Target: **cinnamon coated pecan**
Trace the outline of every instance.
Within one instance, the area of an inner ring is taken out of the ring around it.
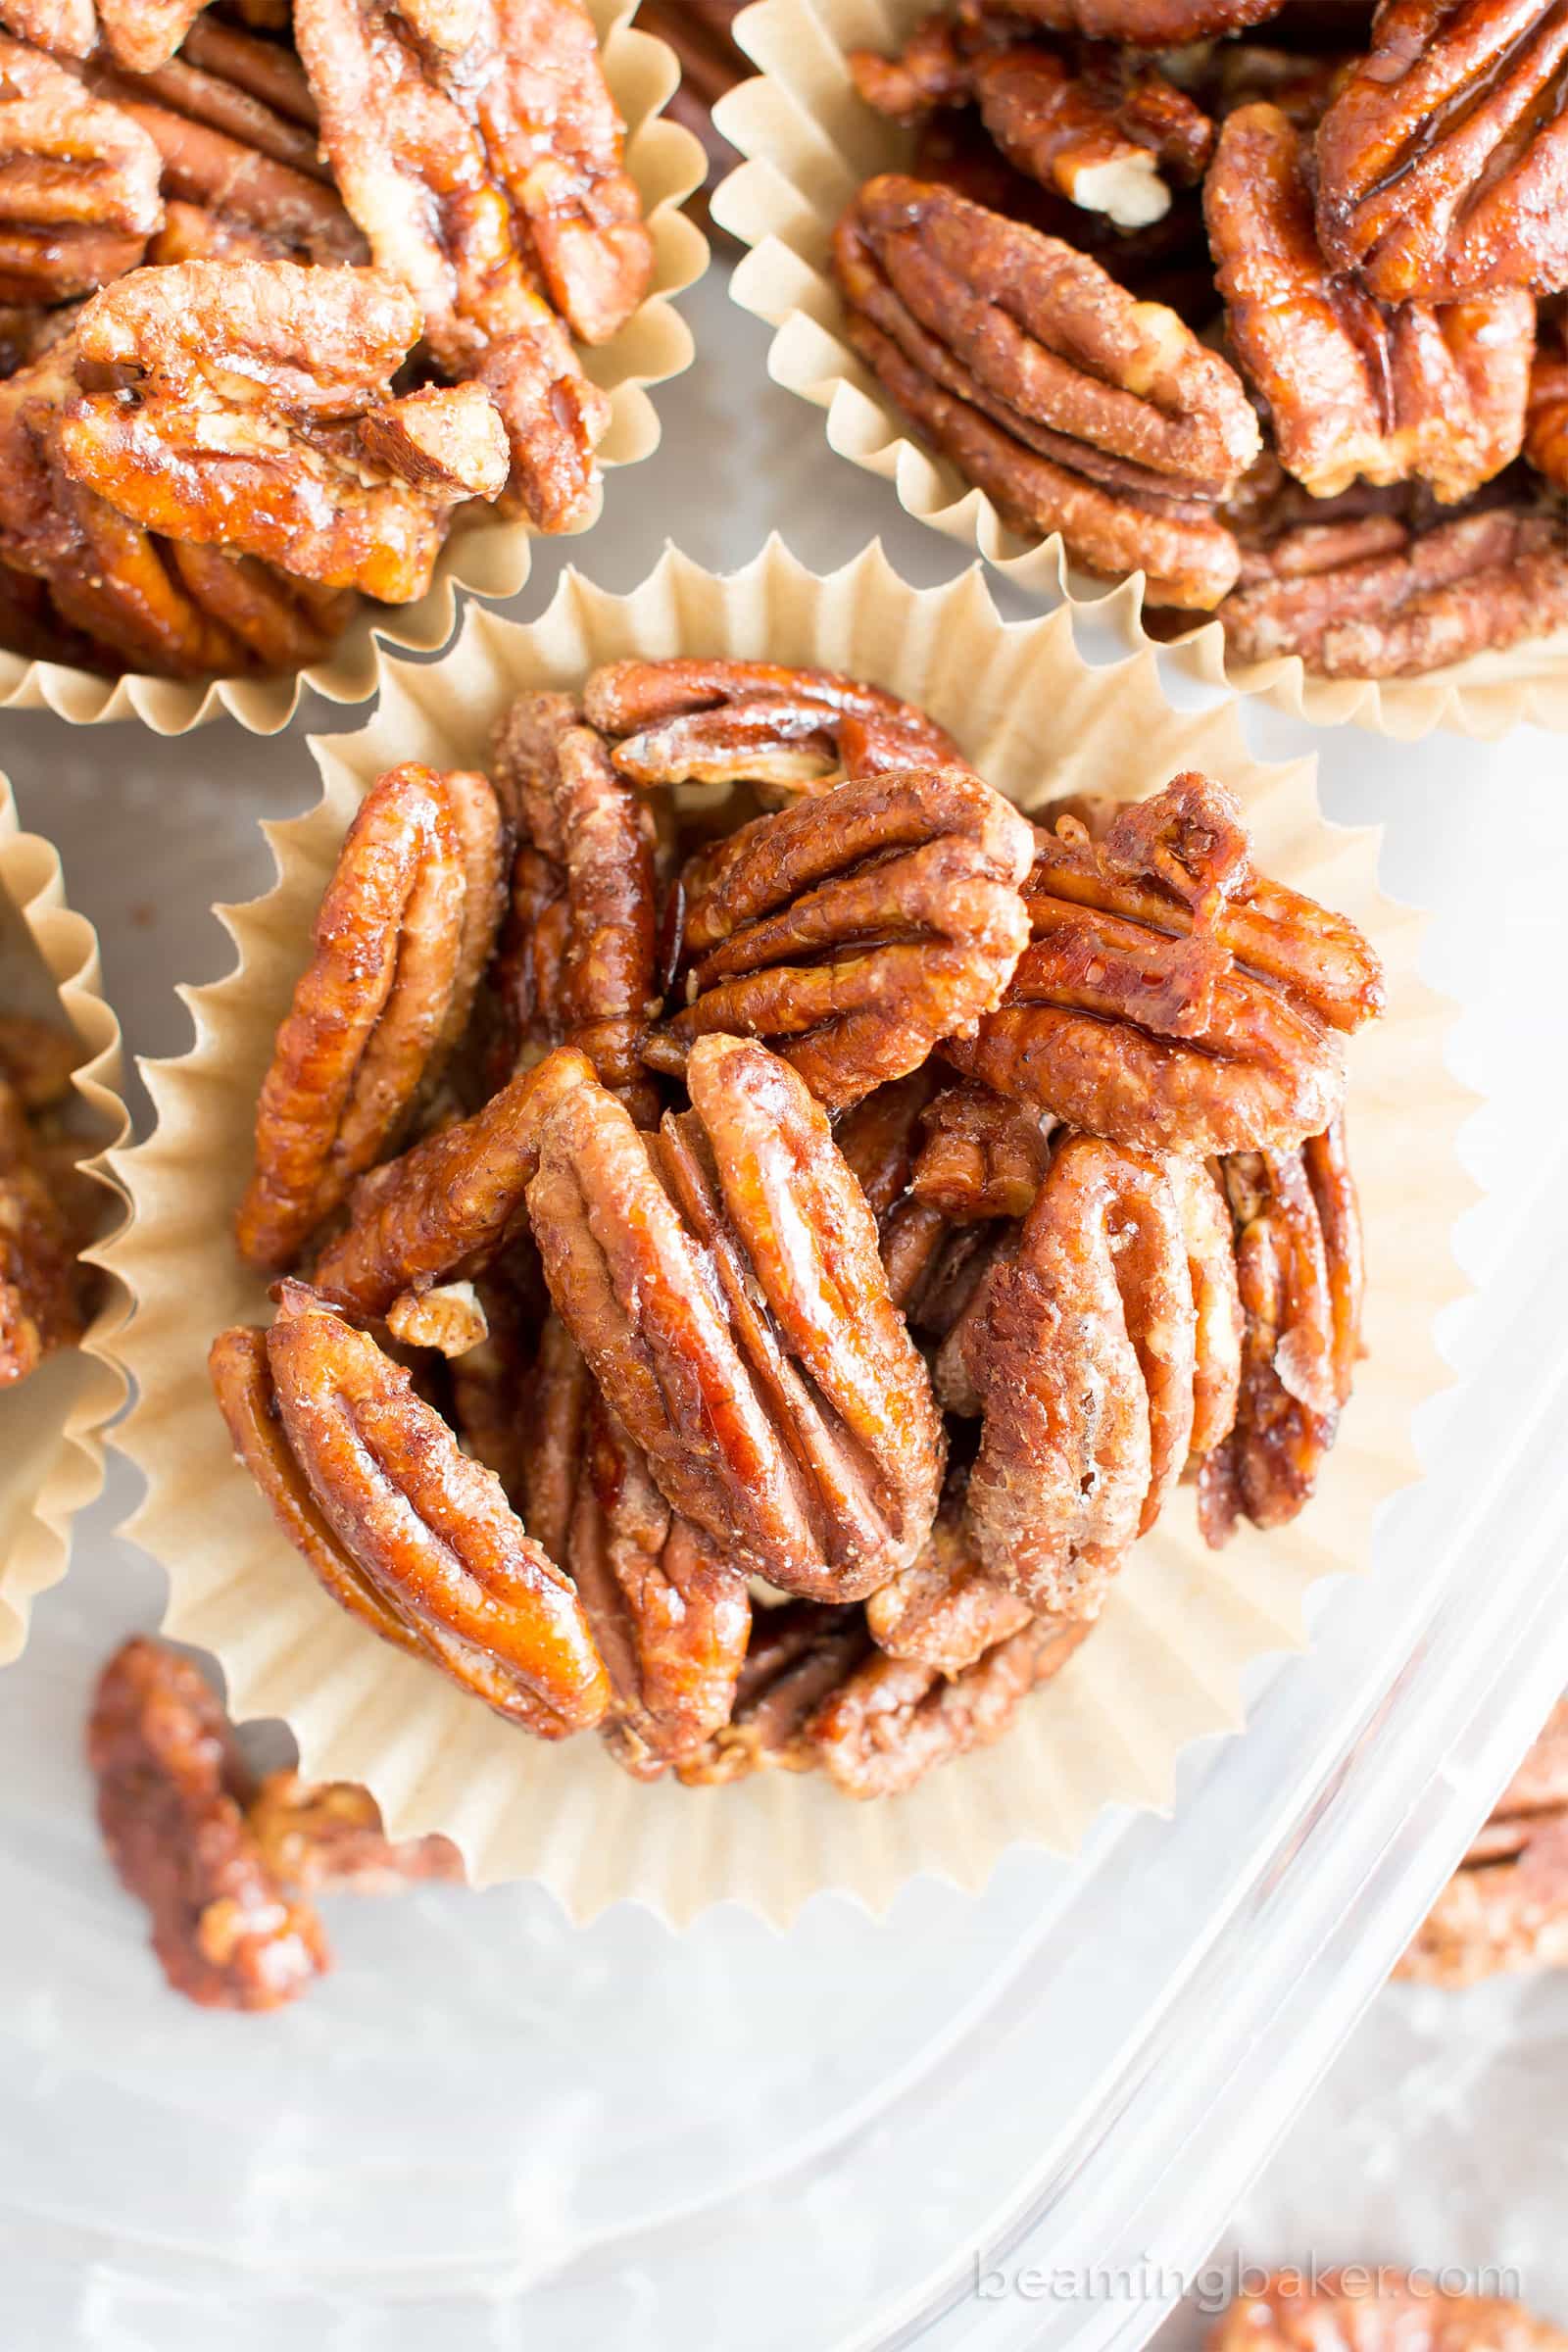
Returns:
[[[393,398],[390,381],[420,331],[417,310],[394,280],[379,273],[238,261],[140,270],[93,298],[77,321],[77,375],[86,388],[59,424],[58,449],[64,470],[137,523],[184,543],[253,556],[326,587],[351,587],[392,603],[409,602],[425,592],[454,505],[470,496],[494,498],[506,478],[504,436],[495,408],[469,385]]]
[[[33,49],[0,36],[0,299],[10,304],[56,303],[89,292],[136,265],[163,218],[158,152],[144,132],[119,110],[92,97],[74,75]]]
[[[1442,501],[1455,503],[1492,478],[1519,454],[1535,339],[1535,305],[1528,292],[1515,289],[1440,307],[1409,300],[1388,309],[1372,299],[1352,273],[1335,271],[1317,245],[1302,135],[1277,107],[1253,104],[1228,116],[1205,185],[1204,205],[1231,342],[1245,370],[1268,406],[1280,463],[1316,496],[1335,495],[1359,476],[1375,484],[1424,477]]]
[[[654,1067],[678,1071],[695,1040],[712,1031],[772,1039],[821,1102],[836,1109],[921,1065],[939,1039],[967,1032],[1001,997],[1027,934],[1018,886],[1028,869],[1031,832],[1023,819],[971,770],[945,768],[872,774],[742,826],[690,862],[682,879],[684,920],[677,968],[684,977],[685,1004],[643,1049]]]
[[[461,1853],[449,1838],[437,1833],[397,1842],[386,1838],[379,1808],[368,1788],[349,1783],[309,1784],[293,1771],[277,1771],[265,1776],[247,1809],[247,1823],[267,1867],[280,1884],[308,1894],[345,1890],[368,1894],[388,1894],[428,1880],[462,1882],[466,1878]]]
[[[1330,1122],[1345,1093],[1342,1033],[1351,1033],[1383,1008],[1383,982],[1377,958],[1352,923],[1254,872],[1237,806],[1222,787],[1192,773],[1121,814],[1098,843],[1070,818],[1038,838],[1037,859],[1025,891],[1033,933],[1000,1010],[983,1018],[973,1040],[953,1040],[944,1050],[960,1068],[1083,1129],[1138,1149],[1212,1153],[1260,1145],[1289,1149]]]
[[[1229,363],[1201,346],[1174,312],[1134,301],[1092,258],[936,185],[890,174],[866,182],[834,231],[834,268],[849,310],[849,337],[895,400],[1018,529],[1037,534],[1059,529],[1075,557],[1102,572],[1145,568],[1159,602],[1212,606],[1235,580],[1236,544],[1211,512],[1257,453],[1258,424]]]
[[[811,1598],[859,1598],[915,1555],[934,1518],[944,1457],[941,1425],[925,1369],[889,1298],[870,1211],[833,1143],[825,1116],[789,1066],[755,1043],[711,1034],[694,1044],[685,1073],[693,1106],[646,1140],[603,1088],[572,1092],[548,1121],[527,1203],[552,1298],[614,1412],[645,1455],[663,1497],[732,1562]]]
[[[1453,301],[1510,287],[1544,293],[1568,283],[1568,220],[1562,200],[1568,181],[1568,120],[1562,101],[1568,78],[1568,25],[1555,8],[1522,0],[1386,0],[1375,18],[1370,52],[1323,118],[1316,138],[1319,226],[1325,249],[1337,268],[1357,270],[1369,291],[1381,301]]]
[[[285,1282],[261,1362],[252,1333],[222,1334],[213,1352],[213,1378],[238,1452],[256,1476],[280,1525],[335,1598],[401,1646],[421,1650],[463,1688],[540,1737],[556,1740],[597,1723],[609,1697],[606,1674],[573,1588],[514,1517],[496,1477],[462,1452],[446,1423],[414,1393],[410,1375],[299,1283]]]
[[[87,1757],[98,1784],[98,1818],[106,1846],[122,1882],[151,1914],[153,1947],[172,1986],[200,2005],[253,2011],[277,2007],[298,1996],[330,1964],[318,1923],[309,1906],[294,1901],[269,1864],[245,1818],[251,1784],[220,1704],[197,1670],[176,1653],[139,1637],[118,1650],[99,1679],[87,1732]]]
[[[1360,2267],[1339,2274],[1281,2273],[1267,2279],[1260,2294],[1239,2297],[1209,2335],[1207,2352],[1296,2352],[1309,2344],[1319,2352],[1390,2352],[1396,2343],[1403,2352],[1568,2352],[1568,2335],[1510,2301],[1434,2290],[1430,2275],[1409,2279],[1385,2268]]]
[[[315,950],[278,1035],[258,1109],[256,1164],[235,1227],[242,1253],[259,1266],[284,1266],[402,1130],[421,1086],[433,1080],[464,1030],[498,923],[502,838],[495,797],[483,776],[442,772],[411,763],[386,772],[366,796],[351,825],[314,925]]]

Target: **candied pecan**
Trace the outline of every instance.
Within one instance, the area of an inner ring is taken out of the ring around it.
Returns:
[[[903,1079],[892,1081],[863,1097],[835,1122],[834,1139],[841,1155],[852,1170],[874,1216],[880,1221],[906,1194],[923,1139],[921,1114],[938,1090],[938,1069],[928,1062]]]
[[[0,1078],[14,1090],[24,1109],[33,1113],[62,1103],[70,1096],[72,1076],[83,1057],[77,1037],[60,1021],[31,1015],[0,1012]]]
[[[643,1048],[653,1067],[678,1071],[695,1039],[714,1031],[769,1037],[828,1107],[843,1108],[880,1084],[917,1068],[940,1039],[965,1032],[1000,1000],[1027,933],[1018,888],[1028,868],[1032,836],[1026,822],[971,770],[920,768],[861,778],[748,823],[692,860],[682,879],[685,1004]]]
[[[1568,20],[1538,0],[1385,0],[1374,21],[1370,51],[1324,116],[1316,135],[1318,225],[1325,250],[1338,268],[1357,270],[1371,294],[1383,301],[1454,301],[1514,287],[1544,293],[1568,283],[1568,218],[1562,201],[1568,174]]]
[[[964,24],[991,28],[1021,23],[1144,49],[1169,49],[1244,30],[1279,13],[1285,0],[959,0],[958,17]]]
[[[0,299],[8,303],[54,303],[91,291],[135,266],[163,217],[159,155],[145,133],[119,110],[90,96],[74,74],[36,51],[0,36]]]
[[[1174,312],[1135,301],[1090,257],[937,186],[890,174],[865,183],[834,231],[834,268],[849,310],[849,335],[891,395],[997,504],[1005,520],[1035,534],[1059,529],[1074,555],[1101,571],[1148,570],[1152,597],[1178,605],[1216,603],[1235,579],[1236,543],[1211,513],[1257,452],[1258,428],[1240,382],[1226,361],[1200,345]]]
[[[354,587],[389,603],[411,602],[426,589],[454,503],[466,496],[495,497],[504,483],[506,461],[499,416],[456,388],[394,401],[390,381],[419,332],[418,312],[394,279],[373,271],[310,269],[286,262],[197,262],[141,270],[92,298],[77,322],[77,373],[86,388],[71,405],[58,430],[64,469],[136,522],[179,540],[256,556],[327,587]],[[402,423],[428,444],[433,404],[445,404],[447,469],[432,477],[423,445],[410,453],[397,429]]]
[[[565,1567],[579,1467],[583,1457],[589,1408],[596,1393],[591,1375],[574,1341],[558,1315],[551,1311],[541,1331],[531,1376],[522,1393],[527,1408],[521,1431],[520,1465],[524,1517],[533,1535],[559,1566]]]
[[[825,1115],[788,1065],[753,1042],[710,1035],[693,1046],[685,1075],[694,1107],[644,1140],[612,1096],[595,1086],[570,1093],[547,1124],[527,1203],[552,1298],[612,1407],[644,1453],[664,1498],[731,1559],[785,1589],[827,1599],[859,1598],[917,1552],[936,1509],[943,1458],[942,1429],[925,1369],[888,1297],[871,1213],[833,1143]]]
[[[1351,525],[1298,525],[1248,557],[1239,585],[1219,610],[1231,655],[1244,662],[1298,655],[1310,672],[1334,679],[1418,676],[1568,625],[1568,532],[1560,515],[1509,505],[1462,514],[1424,529],[1389,515]]]
[[[814,1770],[819,1755],[808,1737],[808,1726],[818,1705],[866,1658],[872,1648],[860,1609],[798,1600],[755,1611],[746,1658],[738,1674],[732,1715],[696,1753],[677,1764],[677,1777],[687,1786],[724,1785],[762,1769]]]
[[[1222,1175],[1235,1226],[1237,1270],[1244,1319],[1240,1395],[1233,1430],[1217,1448],[1204,1452],[1199,1467],[1199,1515],[1205,1541],[1217,1547],[1226,1542],[1243,1514],[1262,1529],[1284,1524],[1298,1514],[1312,1494],[1323,1459],[1334,1443],[1340,1411],[1348,1398],[1358,1352],[1364,1273],[1358,1205],[1341,1119],[1295,1152],[1240,1152],[1223,1160]]]
[[[692,1524],[670,1509],[649,1472],[647,1461],[598,1396],[588,1403],[565,1560],[610,1677],[612,1697],[603,1730],[612,1756],[634,1777],[651,1780],[691,1755],[729,1719],[748,1641],[750,1606],[745,1576],[727,1563]]]
[[[429,1880],[463,1883],[466,1877],[460,1849],[439,1832],[396,1842],[386,1838],[379,1808],[368,1789],[351,1783],[310,1784],[290,1770],[267,1774],[247,1808],[247,1823],[267,1869],[284,1886],[309,1894],[345,1889],[368,1894],[388,1894]]]
[[[1030,1621],[1031,1610],[1020,1596],[980,1568],[965,1523],[967,1476],[951,1473],[931,1535],[918,1557],[868,1597],[865,1605],[866,1625],[878,1647],[888,1655],[922,1665],[946,1676],[956,1676]]]
[[[1568,1967],[1568,1816],[1557,1810],[1504,1825],[1507,1837],[1492,1840],[1494,1849],[1484,1861],[1468,1862],[1448,1883],[1394,1973],[1397,1977],[1458,1989],[1498,1973]]]
[[[1267,2278],[1260,2293],[1238,2298],[1209,2335],[1206,2352],[1568,2352],[1568,2336],[1512,2302],[1435,2289],[1431,2272],[1411,2281],[1385,2267],[1362,2267],[1344,2274],[1286,2272]]]
[[[1226,1440],[1235,1424],[1241,1388],[1244,1321],[1229,1200],[1208,1162],[1174,1152],[1162,1164],[1174,1195],[1186,1244],[1195,1311],[1194,1421],[1190,1442],[1193,1455],[1200,1458]]]
[[[1085,1130],[1139,1149],[1213,1153],[1259,1144],[1294,1145],[1329,1122],[1343,1097],[1346,1071],[1338,1031],[1351,1032],[1383,1008],[1383,982],[1376,956],[1351,922],[1252,872],[1237,807],[1223,787],[1190,773],[1145,803],[1131,805],[1099,843],[1070,820],[1038,837],[1037,859],[1025,891],[1033,931],[1001,1009],[983,1019],[973,1040],[953,1040],[944,1050],[960,1068]]]
[[[850,1675],[812,1715],[806,1736],[839,1789],[859,1799],[904,1793],[933,1768],[997,1740],[1010,1728],[1022,1699],[1060,1670],[1090,1629],[1087,1623],[1066,1625],[1045,1618],[1030,1621],[950,1680],[929,1665],[877,1653]]]
[[[105,1845],[123,1884],[151,1913],[153,1947],[172,1987],[203,2006],[261,2011],[286,2004],[330,1965],[319,1924],[309,1906],[292,1900],[267,1861],[244,1816],[251,1784],[220,1706],[199,1672],[179,1655],[145,1638],[134,1638],[115,1652],[99,1679],[87,1731],[87,1759],[97,1781],[97,1811]]]
[[[1269,408],[1279,462],[1316,496],[1336,495],[1358,476],[1376,484],[1421,476],[1448,504],[1464,498],[1510,464],[1520,451],[1535,336],[1535,305],[1528,292],[1510,290],[1439,308],[1411,300],[1387,310],[1372,299],[1352,274],[1334,271],[1317,245],[1302,135],[1276,107],[1253,104],[1226,119],[1204,191],[1204,206],[1231,342],[1245,370]]]
[[[910,1173],[909,1194],[955,1223],[1024,1217],[1032,1205],[1049,1163],[1050,1148],[1039,1115],[971,1080],[944,1089],[922,1112],[923,1142]]]
[[[80,1340],[84,1326],[81,1287],[73,1237],[47,1170],[40,1164],[21,1096],[0,1077],[0,1389],[23,1380],[47,1354]]]
[[[1543,313],[1541,340],[1532,368],[1527,414],[1524,453],[1530,464],[1559,490],[1568,489],[1568,346],[1561,315],[1549,319]]]
[[[444,374],[483,382],[507,423],[514,495],[542,530],[568,529],[591,514],[598,478],[592,452],[610,423],[608,400],[582,373],[563,324],[533,283],[536,265],[567,324],[590,341],[613,332],[644,295],[653,248],[620,161],[620,127],[605,86],[590,23],[575,0],[474,0],[471,39],[456,57],[418,41],[410,23],[382,0],[297,0],[294,33],[320,112],[321,140],[341,192],[379,265],[401,279],[419,303],[428,349]]]
[[[448,1426],[414,1392],[410,1376],[302,1285],[285,1281],[260,1365],[251,1333],[224,1333],[213,1349],[213,1375],[238,1452],[258,1478],[279,1523],[335,1599],[405,1648],[417,1646],[459,1684],[503,1715],[547,1739],[559,1739],[597,1723],[608,1699],[607,1678],[573,1589],[513,1514],[496,1477],[461,1451]]]
[[[378,777],[354,816],[315,921],[313,957],[296,987],[290,1013],[281,1025],[258,1107],[256,1168],[236,1219],[241,1253],[258,1266],[285,1265],[405,1125],[420,1086],[433,1080],[464,1027],[499,918],[500,821],[491,788],[481,775],[405,764]],[[414,1279],[413,1267],[375,1311]]]
[[[450,1378],[451,1421],[465,1451],[497,1475],[513,1508],[524,1519],[534,1537],[560,1566],[562,1557],[536,1525],[524,1502],[527,1422],[535,1407],[528,1380],[533,1323],[523,1286],[514,1277],[515,1250],[491,1272],[479,1277],[474,1285],[486,1325],[486,1338],[452,1363]]]
[[[75,59],[86,60],[102,45],[120,63],[136,72],[150,72],[174,55],[207,0],[4,0],[0,20],[9,30],[39,48]]]

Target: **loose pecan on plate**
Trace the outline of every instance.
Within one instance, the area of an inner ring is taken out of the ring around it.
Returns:
[[[1134,300],[1090,257],[933,184],[886,173],[863,186],[834,231],[834,270],[846,301],[849,340],[916,427],[991,497],[1007,523],[1032,533],[1059,530],[1078,560],[1102,572],[1145,569],[1157,601],[1202,607],[1216,604],[1236,577],[1236,544],[1212,513],[1257,453],[1258,427],[1240,382],[1227,362],[1201,346],[1174,312]]]
[[[1089,1132],[1138,1149],[1212,1153],[1268,1144],[1287,1149],[1326,1126],[1342,1102],[1345,1079],[1342,1039],[1381,1011],[1384,988],[1377,958],[1352,923],[1254,872],[1239,810],[1228,793],[1204,777],[1187,774],[1146,803],[1130,805],[1098,842],[1072,817],[1038,835],[1036,862],[1025,890],[1033,933],[1000,1009],[982,1019],[973,1039],[951,1041],[943,1050],[958,1067]]]

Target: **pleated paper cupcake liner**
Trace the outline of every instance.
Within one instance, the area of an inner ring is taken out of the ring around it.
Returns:
[[[286,1717],[311,1774],[368,1781],[399,1836],[439,1827],[460,1842],[477,1880],[539,1879],[578,1917],[634,1896],[678,1922],[728,1896],[785,1922],[813,1890],[836,1887],[879,1908],[918,1869],[976,1886],[1015,1839],[1071,1850],[1103,1805],[1166,1806],[1178,1754],[1196,1738],[1241,1728],[1240,1675],[1251,1659],[1302,1642],[1302,1598],[1318,1577],[1369,1564],[1376,1506],[1417,1474],[1410,1415],[1447,1377],[1432,1337],[1438,1309],[1460,1291],[1449,1229],[1473,1194],[1454,1148],[1469,1099],[1445,1071],[1441,1048],[1451,1010],[1417,976],[1423,917],[1380,892],[1377,831],[1336,828],[1320,814],[1311,762],[1263,766],[1247,752],[1234,706],[1182,713],[1164,700],[1152,651],[1090,668],[1075,650],[1068,612],[1004,624],[978,565],[943,589],[911,589],[874,545],[842,570],[817,578],[775,540],[743,571],[716,577],[671,550],[632,593],[612,596],[570,571],[539,620],[522,627],[473,607],[445,658],[423,667],[383,658],[378,710],[361,730],[316,741],[322,799],[305,817],[267,827],[279,871],[264,898],[220,912],[237,950],[230,976],[188,994],[198,1038],[187,1056],[149,1068],[158,1131],[115,1163],[134,1200],[135,1225],[110,1254],[136,1302],[118,1351],[138,1382],[139,1403],[117,1437],[147,1478],[147,1497],[130,1530],[169,1573],[169,1631],[218,1653],[238,1714]],[[233,1459],[204,1370],[210,1338],[226,1323],[270,1319],[264,1285],[237,1260],[229,1225],[248,1172],[257,1091],[306,953],[312,918],[352,812],[376,774],[401,760],[482,765],[494,720],[523,688],[576,686],[596,663],[632,653],[750,656],[848,669],[931,709],[988,778],[1027,809],[1062,791],[1146,795],[1185,768],[1205,769],[1239,794],[1262,868],[1353,916],[1389,969],[1389,1016],[1351,1046],[1350,1136],[1365,1207],[1371,1274],[1365,1363],[1316,1498],[1299,1521],[1265,1538],[1248,1529],[1220,1555],[1199,1541],[1191,1492],[1181,1490],[1115,1584],[1097,1633],[994,1748],[939,1770],[905,1797],[858,1805],[821,1777],[766,1776],[716,1790],[630,1783],[592,1739],[546,1748],[365,1632],[326,1599]]]

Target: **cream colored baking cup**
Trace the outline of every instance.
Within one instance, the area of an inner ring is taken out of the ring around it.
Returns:
[[[1248,755],[1233,706],[1182,714],[1163,699],[1152,651],[1096,669],[1075,652],[1068,612],[1004,625],[977,564],[947,588],[912,590],[873,546],[843,570],[819,579],[775,541],[741,572],[717,577],[671,551],[635,592],[612,596],[568,570],[544,616],[525,628],[470,607],[458,642],[432,666],[383,661],[379,709],[363,729],[315,742],[324,797],[304,818],[268,827],[279,877],[265,898],[221,912],[239,956],[228,978],[188,993],[198,1040],[187,1056],[147,1069],[160,1118],[152,1140],[116,1159],[137,1214],[111,1257],[136,1298],[122,1349],[141,1397],[117,1439],[144,1472],[149,1492],[130,1531],[170,1574],[169,1632],[218,1653],[238,1714],[286,1717],[310,1774],[368,1781],[399,1836],[439,1827],[461,1843],[477,1880],[540,1878],[581,1918],[620,1896],[643,1898],[676,1922],[726,1896],[786,1921],[813,1889],[842,1888],[878,1907],[917,1869],[978,1886],[1014,1839],[1072,1849],[1106,1802],[1163,1807],[1185,1743],[1242,1724],[1237,1678],[1250,1659],[1302,1642],[1302,1596],[1320,1575],[1367,1564],[1375,1506],[1417,1474],[1410,1413],[1448,1378],[1432,1340],[1436,1311],[1459,1291],[1448,1232],[1474,1192],[1457,1163],[1454,1135],[1470,1100],[1444,1071],[1441,1044],[1451,1012],[1416,976],[1423,917],[1378,891],[1378,832],[1337,829],[1320,816],[1311,762],[1264,767]],[[522,688],[576,686],[596,662],[630,654],[745,655],[847,668],[930,708],[991,779],[1027,808],[1063,790],[1143,796],[1189,766],[1206,769],[1240,793],[1262,867],[1350,913],[1372,937],[1390,969],[1390,1015],[1351,1049],[1351,1140],[1370,1229],[1369,1356],[1316,1501],[1301,1520],[1266,1540],[1247,1530],[1218,1556],[1198,1541],[1191,1493],[1183,1490],[1116,1585],[1100,1630],[996,1748],[939,1771],[906,1797],[860,1805],[820,1778],[766,1776],[720,1790],[632,1784],[590,1738],[554,1749],[530,1741],[428,1669],[381,1644],[326,1599],[231,1456],[203,1367],[210,1337],[224,1323],[270,1319],[265,1290],[232,1251],[229,1223],[248,1171],[256,1093],[307,950],[308,930],[348,821],[371,780],[397,760],[482,763],[493,721]]]
[[[190,682],[130,673],[113,681],[69,665],[29,661],[0,649],[0,709],[48,709],[76,725],[136,716],[162,735],[184,732],[226,711],[254,733],[271,733],[286,725],[307,686],[336,703],[363,703],[375,692],[378,643],[427,653],[447,641],[454,624],[459,587],[492,599],[514,596],[529,577],[533,533],[525,522],[504,520],[477,504],[460,513],[423,599],[407,607],[366,605],[326,658],[291,675]],[[597,455],[608,471],[652,456],[662,433],[648,389],[681,373],[692,363],[695,343],[672,299],[699,279],[710,258],[703,233],[679,209],[706,175],[706,156],[695,136],[661,115],[679,78],[679,66],[667,43],[631,26],[636,0],[584,0],[599,32],[607,81],[627,128],[626,161],[654,239],[655,265],[651,293],[619,333],[600,348],[578,352],[586,373],[610,395],[611,424]]]
[[[978,552],[1015,585],[1040,596],[1089,603],[1134,646],[1150,642],[1143,624],[1144,575],[1136,572],[1113,589],[1073,565],[1059,535],[1031,540],[1006,527],[988,496],[967,484],[955,466],[910,439],[908,423],[842,335],[843,306],[828,266],[832,229],[860,184],[878,172],[908,168],[912,137],[863,104],[853,88],[845,54],[858,46],[892,53],[930,10],[932,0],[760,0],[735,20],[735,36],[762,74],[723,97],[713,121],[745,160],[710,200],[713,220],[749,249],[732,274],[733,299],[776,329],[767,364],[773,379],[826,413],[826,439],[838,454],[892,484],[906,513]],[[1568,729],[1568,631],[1409,680],[1331,681],[1309,675],[1298,657],[1249,663],[1227,659],[1222,625],[1198,614],[1176,643],[1176,662],[1196,677],[1265,696],[1292,713],[1325,724],[1352,721],[1404,741],[1441,725],[1489,740],[1525,721]]]
[[[32,1598],[66,1573],[71,1520],[100,1493],[105,1470],[101,1433],[125,1397],[124,1376],[103,1349],[123,1311],[123,1296],[114,1283],[82,1348],[56,1353],[21,1384],[0,1390],[0,1664],[12,1661],[24,1646]],[[59,858],[50,843],[20,830],[9,783],[0,775],[0,1009],[63,1021],[76,1036],[84,1056],[73,1079],[82,1141],[101,1150],[122,1143],[129,1124],[120,1093],[122,1063],[119,1022],[101,994],[98,944],[90,923],[66,907]]]

